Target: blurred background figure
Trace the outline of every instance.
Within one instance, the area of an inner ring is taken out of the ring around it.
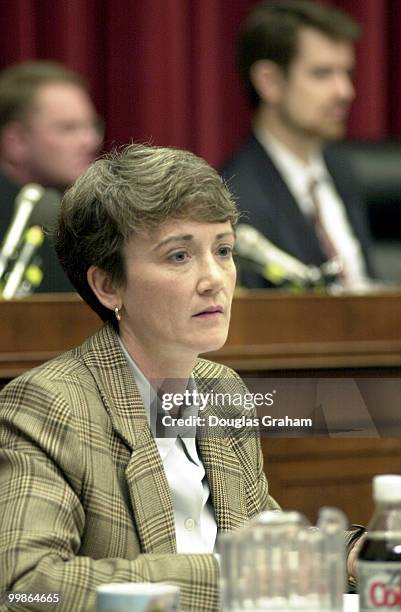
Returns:
[[[61,194],[87,167],[98,151],[102,140],[102,130],[85,81],[81,76],[57,62],[39,60],[16,64],[4,70],[0,75],[0,244],[3,242],[12,221],[16,206],[16,199],[22,187],[29,183],[35,183],[44,188],[52,188]],[[43,278],[38,291],[71,291],[72,287],[63,273],[48,239],[44,243],[38,251]],[[48,205],[57,208],[57,193],[53,192]],[[35,219],[36,223],[44,223],[55,215],[50,212],[46,219]]]
[[[238,201],[240,209],[247,213],[245,219],[276,246],[306,264],[320,266],[335,257],[340,263],[340,270],[336,280],[346,287],[360,287],[374,274],[370,256],[370,242],[363,198],[344,152],[329,144],[345,136],[346,123],[355,93],[352,78],[355,63],[354,44],[361,30],[356,21],[338,9],[305,0],[283,0],[278,2],[264,2],[252,10],[242,27],[240,39],[240,66],[250,98],[255,109],[252,133],[240,150],[223,168],[223,174]],[[246,269],[242,275],[243,284],[252,287],[262,287],[269,284],[260,274]]]

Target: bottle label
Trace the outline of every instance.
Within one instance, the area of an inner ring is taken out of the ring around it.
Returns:
[[[380,610],[381,612],[396,611],[401,611],[401,563],[395,562],[386,562],[364,561],[360,560],[358,563],[358,589],[360,600],[360,612],[367,612],[373,610]]]

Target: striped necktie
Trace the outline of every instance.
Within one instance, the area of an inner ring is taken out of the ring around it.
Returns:
[[[311,217],[315,230],[321,249],[326,256],[328,260],[340,257],[337,250],[324,226],[322,215],[322,206],[317,194],[317,189],[320,182],[313,178],[309,186],[309,193],[313,206]]]

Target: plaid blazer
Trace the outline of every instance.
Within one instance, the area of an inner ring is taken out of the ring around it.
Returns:
[[[5,590],[33,593],[61,593],[61,602],[56,609],[71,612],[94,610],[96,586],[109,582],[166,582],[181,587],[181,609],[206,612],[218,609],[218,565],[212,554],[176,554],[174,518],[170,493],[160,456],[148,425],[142,401],[114,331],[107,325],[80,346],[12,381],[0,394],[0,593]],[[259,441],[255,436],[199,437],[200,453],[207,473],[218,529],[233,530],[262,510],[280,508],[268,493]],[[245,392],[239,376],[225,367],[200,359],[193,370],[196,383],[211,379],[225,392]],[[0,610],[11,610],[15,608],[0,603]],[[35,610],[35,604],[31,605],[14,609]]]

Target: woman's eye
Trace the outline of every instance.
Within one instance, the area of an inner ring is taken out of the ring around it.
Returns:
[[[229,245],[225,245],[220,247],[219,246],[218,253],[221,257],[224,257],[228,258],[232,256],[233,252],[233,247]]]
[[[167,258],[172,262],[175,263],[182,263],[186,262],[189,258],[189,254],[185,251],[181,251],[173,253]]]

